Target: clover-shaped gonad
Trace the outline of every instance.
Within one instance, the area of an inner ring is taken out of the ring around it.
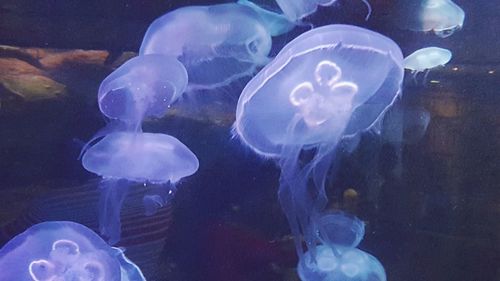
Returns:
[[[29,272],[33,281],[63,281],[65,280],[104,281],[103,276],[103,269],[99,262],[93,259],[94,257],[85,255],[81,255],[78,244],[70,240],[62,239],[54,242],[48,259],[41,259],[31,262],[29,266]]]
[[[349,112],[352,107],[352,100],[354,96],[358,91],[358,87],[355,83],[341,80],[342,76],[341,68],[335,63],[329,60],[322,60],[316,67],[314,73],[314,81],[310,82],[306,81],[299,84],[293,89],[289,97],[291,104],[297,107],[305,123],[310,127],[321,125],[328,120],[335,117]]]

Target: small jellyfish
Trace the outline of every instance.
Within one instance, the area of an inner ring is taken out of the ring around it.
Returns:
[[[316,249],[316,253],[315,258],[310,251],[304,254],[301,258],[297,269],[299,276],[302,281],[386,281],[386,276],[384,268],[378,260],[373,256],[357,248],[334,248],[324,245],[319,245]]]
[[[335,211],[321,216],[317,223],[319,245],[314,249],[310,250],[300,257],[297,270],[302,281],[385,281],[386,275],[383,267],[376,258],[356,248],[364,237],[365,231],[364,224],[361,220],[354,216],[340,211]]]
[[[465,18],[465,14],[463,10],[451,0],[427,0],[415,1],[411,0],[409,4],[404,7],[402,7],[403,11],[401,14],[405,19],[406,25],[410,30],[428,32],[432,32],[438,36],[444,38],[452,35],[456,31],[462,28]]]
[[[0,251],[0,281],[22,280],[27,281],[72,281],[76,280],[87,281],[146,281],[139,268],[124,256],[123,251],[117,248],[111,247],[107,244],[93,231],[78,223],[64,221],[43,222],[31,227],[8,242]]]
[[[89,146],[83,153],[82,164],[85,169],[102,177],[100,185],[102,190],[99,205],[99,222],[101,234],[108,238],[110,243],[113,244],[119,241],[121,232],[120,211],[130,186],[134,184],[141,184],[164,185],[169,191],[146,195],[144,199],[146,214],[154,214],[155,210],[165,205],[165,200],[175,192],[175,183],[182,179],[195,173],[199,165],[198,159],[186,146],[177,139],[166,134],[134,132],[111,132],[94,144]]]
[[[446,65],[450,61],[452,57],[452,53],[447,49],[436,47],[427,47],[418,50],[408,56],[404,60],[404,68],[411,70],[414,79],[416,80],[416,75],[420,72],[425,72],[424,82],[426,80],[427,76],[429,70],[437,67]]]
[[[116,119],[132,124],[139,125],[145,117],[159,117],[163,116],[170,105],[182,95],[186,88],[188,79],[186,71],[184,67],[176,58],[162,55],[147,55],[133,58],[126,62],[104,79],[100,86],[98,93],[98,102],[101,112],[110,119]]]
[[[207,6],[192,6],[180,8],[170,12],[155,20],[148,28],[140,48],[140,55],[153,54],[161,54],[175,57],[186,67],[189,78],[188,90],[207,89],[212,89],[226,85],[242,77],[252,75],[257,67],[265,65],[269,60],[268,56],[272,43],[271,36],[281,34],[290,30],[291,26],[283,16],[259,8],[255,5],[242,0],[240,4],[236,3],[222,4]]]
[[[338,0],[276,0],[280,8],[290,21],[295,22],[299,21],[303,18],[314,13],[317,10],[318,6],[329,6],[334,4]],[[367,19],[371,16],[371,7],[368,0],[360,0],[367,6],[368,12],[366,18]]]
[[[346,25],[328,25],[308,31],[296,38],[282,49],[275,59],[263,68],[244,88],[237,105],[234,133],[247,146],[260,155],[276,159],[281,169],[279,193],[280,202],[289,221],[299,255],[303,254],[302,238],[308,247],[315,247],[314,221],[327,204],[325,189],[326,176],[331,167],[337,145],[341,140],[348,141],[363,132],[372,129],[377,132],[383,115],[400,94],[403,75],[403,58],[399,46],[387,37],[372,31],[358,27]]]

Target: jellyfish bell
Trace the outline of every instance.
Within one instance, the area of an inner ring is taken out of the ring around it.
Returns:
[[[244,143],[260,155],[271,157],[279,157],[283,146],[289,145],[312,146],[338,139],[341,134],[352,135],[362,130],[370,128],[400,93],[400,84],[403,76],[401,51],[393,41],[377,33],[358,27],[346,25],[330,25],[314,29],[299,36],[282,49],[275,59],[256,75],[245,87],[238,102],[234,130]]]
[[[465,14],[462,8],[450,0],[429,0],[413,1],[404,1],[399,14],[402,16],[402,24],[408,29],[415,31],[432,32],[438,36],[444,38],[450,36],[463,27],[465,18]]]
[[[271,49],[271,34],[281,34],[289,30],[289,26],[285,22],[280,15],[268,11],[264,12],[251,5],[234,3],[205,6],[192,6],[180,8],[170,12],[155,20],[149,27],[144,37],[140,50],[140,55],[153,54],[160,54],[172,56],[181,61],[186,68],[189,76],[189,90],[212,89],[227,85],[239,78],[253,74],[257,67],[264,65],[269,61],[268,55]]]
[[[452,54],[450,50],[442,48],[436,47],[428,47],[417,50],[408,56],[404,59],[404,68],[413,71],[420,72],[440,66],[446,65],[452,58]]]
[[[437,67],[446,65],[452,58],[452,54],[450,50],[442,48],[436,47],[427,47],[418,50],[414,52],[408,56],[404,59],[404,67],[412,72],[413,78],[417,83],[417,74],[421,72],[425,72],[423,83],[427,80],[428,71]]]
[[[312,14],[317,10],[318,6],[330,6],[337,2],[337,0],[276,0],[276,1],[280,8],[290,21],[297,22],[306,17]],[[367,12],[366,19],[370,18],[371,12],[371,7],[368,0],[361,0],[366,6],[368,11]]]
[[[314,29],[301,35],[285,46],[271,63],[267,65],[246,85],[238,101],[234,126],[234,132],[246,146],[262,156],[277,159],[281,168],[279,198],[296,240],[297,251],[300,256],[303,252],[302,238],[309,247],[314,247],[315,234],[310,226],[316,215],[326,206],[325,182],[337,145],[341,139],[353,138],[363,131],[378,128],[381,118],[400,93],[403,76],[402,53],[398,45],[388,38],[375,32],[358,27],[346,25],[330,25]],[[301,154],[306,151],[314,155],[306,162]]]
[[[324,245],[319,245],[316,249],[315,258],[310,251],[305,253],[300,259],[297,270],[301,281],[343,281],[347,280],[366,281],[385,281],[386,277],[385,270],[379,261],[373,256],[359,249],[353,248],[341,248],[337,249]]]
[[[164,205],[162,200],[166,200],[175,190],[175,183],[182,179],[195,173],[199,166],[198,159],[185,145],[175,138],[169,135],[154,133],[120,132],[113,132],[108,134],[103,138],[83,152],[82,163],[85,169],[102,177],[100,185],[102,189],[100,201],[99,220],[101,234],[109,238],[109,242],[113,244],[119,241],[121,232],[120,211],[130,186],[136,184],[150,184],[163,186],[169,191],[146,195],[144,199],[146,214],[154,214],[156,210]]]
[[[144,277],[138,267],[128,260],[120,249],[110,247],[96,234],[85,226],[72,222],[59,221],[55,222],[46,222],[35,225],[12,239],[0,250],[0,280],[30,280],[34,281],[57,280],[81,280],[104,281],[145,281]]]
[[[354,248],[357,247],[363,238],[365,233],[365,223],[355,216],[339,211],[335,211],[321,215],[316,224],[318,237],[322,244],[332,247]]]
[[[133,58],[126,62],[104,79],[100,86],[98,93],[98,102],[101,112],[110,119],[115,119],[140,124],[145,117],[162,117],[165,113],[170,105],[176,101],[186,89],[188,79],[186,69],[175,57],[160,55],[146,55]]]
[[[82,157],[82,163],[85,169],[105,178],[112,179],[125,179],[129,181],[140,182],[166,183],[167,182],[176,183],[182,178],[193,174],[197,171],[199,163],[195,155],[182,143],[177,139],[171,136],[165,134],[147,133],[116,132],[107,135],[100,141],[88,149]]]

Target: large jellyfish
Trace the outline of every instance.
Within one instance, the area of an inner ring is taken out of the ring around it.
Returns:
[[[114,132],[107,135],[96,143],[90,146],[83,154],[82,163],[85,169],[102,177],[100,185],[102,189],[100,201],[99,222],[101,234],[108,238],[110,243],[113,244],[119,241],[121,232],[120,213],[121,207],[131,185],[142,184],[165,185],[164,192],[146,196],[144,201],[147,214],[153,214],[156,209],[164,205],[166,200],[170,197],[175,190],[175,184],[183,178],[193,174],[197,171],[199,164],[198,159],[186,146],[177,139],[168,135],[156,133],[128,132]]]
[[[290,21],[295,22],[299,21],[303,18],[313,13],[317,10],[318,6],[329,6],[334,4],[338,0],[276,0],[276,1],[280,8]],[[361,0],[367,7],[368,11],[366,18],[367,20],[371,13],[371,7],[368,0]]]
[[[147,30],[140,49],[140,54],[161,54],[175,57],[183,63],[187,70],[190,90],[205,89],[212,89],[229,84],[236,79],[253,74],[258,66],[265,65],[269,60],[268,56],[272,43],[271,36],[287,32],[292,26],[283,16],[261,9],[247,1],[241,1],[241,4],[234,3],[205,6],[192,6],[180,8],[164,15],[153,22]]]
[[[0,281],[11,281],[15,280],[32,281],[47,281],[51,280],[64,281],[72,281],[76,280],[87,281],[144,281],[145,279],[138,267],[125,257],[122,250],[108,246],[94,231],[78,223],[63,221],[46,222],[35,225],[12,239],[0,250]]]
[[[156,55],[146,55],[133,58],[126,62],[104,79],[100,86],[98,94],[98,101],[99,107],[102,113],[109,118],[118,120],[138,126],[145,117],[159,117],[163,116],[170,105],[182,95],[186,88],[188,79],[186,70],[182,64],[175,58],[170,56]]]
[[[318,223],[321,231],[327,232],[327,239],[322,239],[323,242],[315,249],[314,254],[312,250],[307,252],[300,258],[297,270],[302,281],[385,281],[386,277],[385,270],[379,261],[373,256],[361,250],[356,248],[364,236],[364,223],[356,217],[341,213],[323,215]]]
[[[308,248],[314,248],[316,239],[314,228],[315,222],[327,203],[325,191],[325,178],[330,168],[336,147],[340,140],[347,141],[362,132],[371,129],[378,130],[381,118],[400,93],[403,76],[403,57],[399,46],[388,38],[375,32],[358,27],[346,25],[328,25],[308,31],[296,38],[282,49],[275,59],[260,71],[245,87],[238,101],[234,131],[244,144],[260,155],[277,159],[281,169],[279,193],[279,200],[288,219],[295,239],[298,254],[303,255],[302,239]]]
[[[421,0],[417,1],[412,0],[403,2],[400,13],[408,29],[416,31],[432,32],[438,36],[444,38],[450,36],[456,31],[462,28],[465,18],[465,14],[463,10],[451,0]]]

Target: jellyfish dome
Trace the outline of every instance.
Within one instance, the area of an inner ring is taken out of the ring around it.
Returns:
[[[404,59],[404,67],[412,71],[419,72],[434,68],[439,66],[443,66],[449,62],[452,57],[452,53],[447,49],[436,47],[428,47],[417,50]]]
[[[295,22],[300,20],[305,17],[312,14],[317,10],[318,6],[329,6],[334,4],[338,0],[276,0],[277,4],[290,21]],[[368,11],[367,18],[371,15],[371,7],[368,0],[361,0],[367,7]]]
[[[122,250],[108,246],[94,231],[78,223],[61,221],[46,222],[35,225],[12,239],[0,250],[0,281],[7,281],[15,280],[32,281],[58,280],[63,281],[86,280],[91,281],[144,281],[145,279],[138,267],[125,257]]]
[[[270,63],[251,80],[244,89],[238,102],[234,129],[243,142],[260,155],[272,157],[281,157],[282,146],[295,145],[308,147],[337,140],[342,134],[351,135],[371,127],[378,121],[383,112],[389,107],[400,93],[403,76],[403,57],[399,46],[388,38],[375,32],[358,27],[346,25],[330,25],[314,29],[299,36],[283,48],[274,60]]]
[[[189,78],[189,89],[212,89],[229,84],[239,78],[253,74],[257,66],[262,66],[269,61],[268,55],[272,44],[271,35],[284,33],[289,29],[282,16],[268,11],[264,12],[246,1],[242,1],[242,4],[234,3],[205,6],[190,6],[177,9],[164,15],[153,22],[148,29],[143,40],[140,50],[140,55],[153,54],[161,54],[175,57],[183,63],[187,70]]]
[[[408,17],[410,21],[409,29],[417,31],[432,32],[438,36],[444,38],[450,36],[456,31],[462,28],[463,24],[464,24],[465,14],[462,8],[450,0],[422,0],[420,5],[416,11],[408,10],[407,13],[415,14]]]
[[[326,205],[325,182],[337,145],[341,139],[347,139],[369,129],[377,130],[382,116],[400,94],[403,77],[403,57],[399,46],[388,38],[378,33],[358,27],[346,25],[328,25],[307,32],[294,39],[282,49],[275,59],[263,68],[245,87],[238,101],[234,131],[244,144],[260,155],[277,159],[281,170],[279,196],[283,210],[287,216],[294,234],[299,255],[303,252],[301,238],[305,238],[307,247],[314,247],[315,235],[310,224]]]
[[[342,248],[336,249],[323,245],[316,247],[316,254],[314,258],[311,252],[306,253],[301,258],[297,269],[299,276],[302,281],[386,281],[386,276],[384,268],[378,260],[373,256],[359,249],[353,248]]]
[[[175,138],[169,135],[154,133],[130,132],[112,132],[87,149],[83,154],[82,163],[85,169],[102,177],[100,185],[102,191],[99,206],[99,222],[101,234],[109,239],[110,244],[116,243],[120,240],[121,230],[120,211],[130,186],[140,183],[158,185],[166,188],[156,188],[157,192],[153,194],[149,194],[144,197],[145,213],[149,215],[155,214],[157,209],[165,205],[175,190],[175,184],[181,179],[195,173],[199,166],[198,159],[185,145]]]
[[[125,179],[129,181],[142,182],[149,182],[164,183],[169,182],[174,183],[178,181],[182,178],[193,174],[197,171],[199,163],[195,155],[182,143],[177,139],[171,136],[164,134],[146,133],[116,132],[107,135],[100,141],[88,149],[83,156],[82,163],[85,169],[105,178]]]
[[[182,95],[186,88],[188,79],[186,70],[182,64],[175,58],[170,56],[156,55],[148,55],[133,58],[126,62],[104,79],[100,86],[98,93],[98,101],[99,107],[102,113],[109,118],[140,124],[144,117],[159,117],[163,116],[170,105]]]

